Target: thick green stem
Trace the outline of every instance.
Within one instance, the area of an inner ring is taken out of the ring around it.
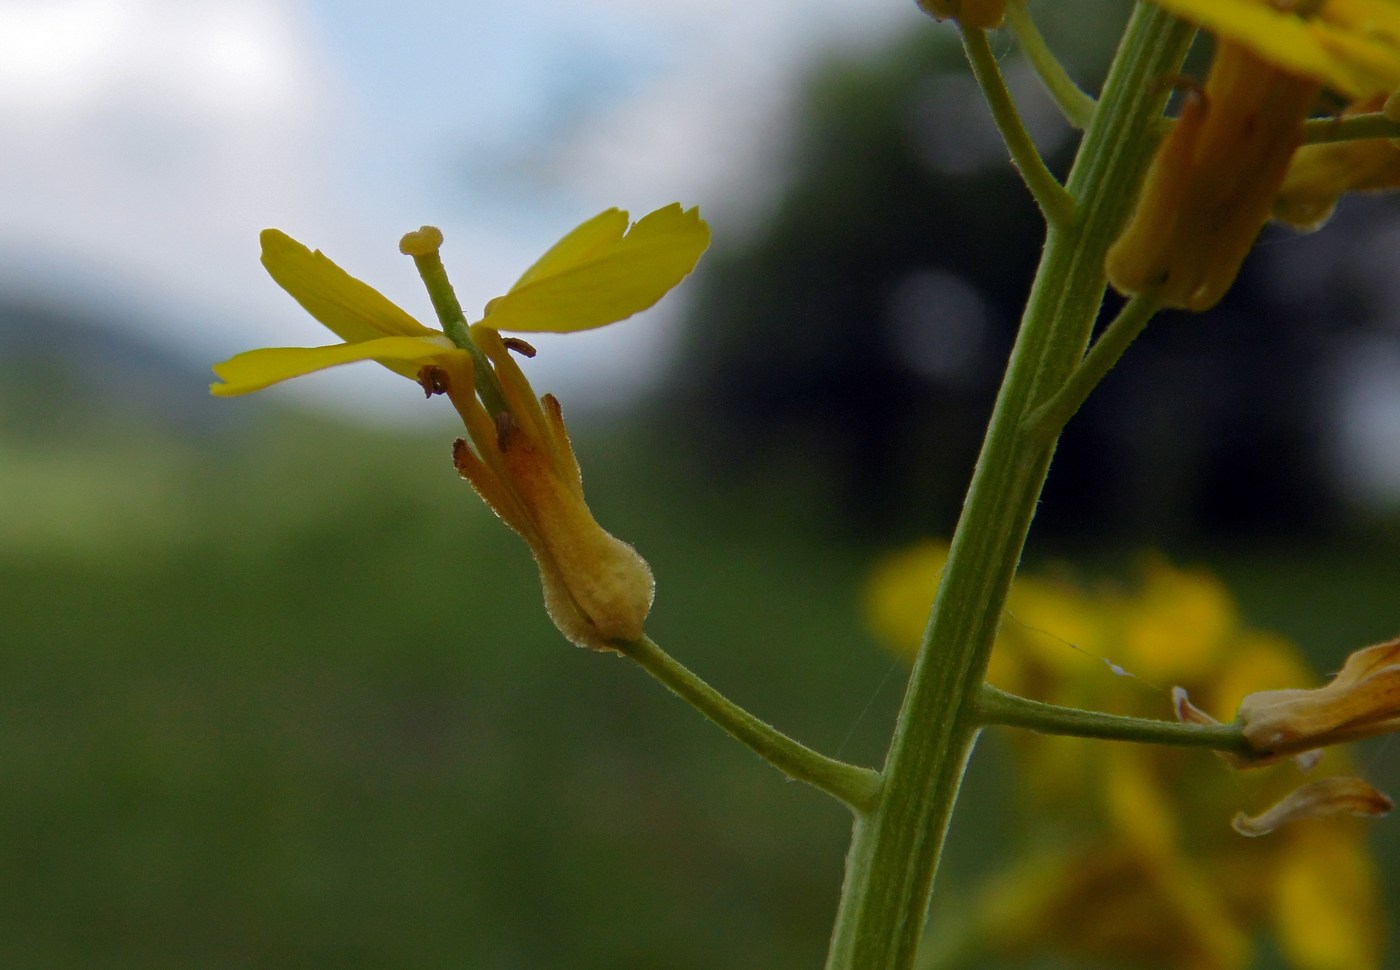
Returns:
[[[1047,401],[1028,416],[1024,428],[1029,437],[1044,439],[1056,437],[1102,379],[1116,364],[1128,347],[1142,331],[1161,305],[1156,297],[1139,294],[1128,301],[1115,319],[1107,326],[1062,387]]]
[[[635,641],[618,641],[614,645],[677,695],[702,713],[718,726],[789,777],[807,783],[847,804],[859,815],[872,809],[878,800],[882,780],[877,772],[830,758],[802,745],[735,704],[666,653],[647,636]]]
[[[1137,5],[1066,187],[1078,204],[1073,220],[1051,228],[954,539],[923,644],[914,666],[884,768],[885,787],[875,812],[857,818],[827,964],[828,970],[906,970],[913,965],[951,812],[979,725],[977,703],[990,650],[1053,451],[1053,442],[1038,442],[1018,432],[1026,417],[1060,388],[1084,354],[1104,289],[1103,260],[1108,247],[1126,218],[1156,141],[1155,130],[1167,93],[1157,79],[1177,73],[1194,30],[1152,6]]]
[[[1116,715],[1061,706],[1033,700],[983,685],[977,705],[977,716],[981,722],[1032,729],[1041,733],[1185,747],[1200,747],[1246,756],[1253,754],[1238,724],[1202,725]]]

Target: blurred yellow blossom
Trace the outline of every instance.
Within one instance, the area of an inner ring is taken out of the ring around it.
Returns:
[[[1021,818],[1034,821],[1014,868],[992,877],[965,924],[979,952],[1009,960],[1044,954],[1161,970],[1240,970],[1250,964],[1253,936],[1269,927],[1294,970],[1373,970],[1382,964],[1378,889],[1361,824],[1348,817],[1304,818],[1262,839],[1241,839],[1228,823],[1242,804],[1265,808],[1286,797],[1300,777],[1292,764],[1240,776],[1206,752],[1011,731],[999,732],[1010,750]],[[1061,570],[1019,577],[1013,585],[989,667],[989,683],[1034,699],[1119,714],[1161,718],[1171,716],[1170,685],[1183,684],[1214,714],[1233,712],[1247,693],[1315,682],[1297,650],[1281,637],[1244,626],[1232,597],[1218,579],[1204,570],[1180,568],[1154,556],[1143,559],[1135,585],[1086,585]],[[915,653],[948,547],[930,541],[889,557],[874,569],[864,597],[869,626],[889,648],[908,658]],[[1329,757],[1328,771],[1345,771],[1346,759]]]

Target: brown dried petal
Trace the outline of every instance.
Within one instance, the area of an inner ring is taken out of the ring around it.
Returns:
[[[1334,776],[1305,784],[1259,815],[1251,817],[1242,812],[1237,814],[1232,821],[1232,827],[1243,836],[1256,837],[1270,833],[1282,825],[1301,819],[1325,817],[1346,814],[1362,817],[1378,817],[1387,814],[1393,807],[1392,800],[1359,778],[1344,776]]]
[[[1400,720],[1400,638],[1353,652],[1332,682],[1313,690],[1296,689],[1258,692],[1243,698],[1238,715],[1246,738],[1263,757],[1275,752],[1335,743],[1392,730]]]

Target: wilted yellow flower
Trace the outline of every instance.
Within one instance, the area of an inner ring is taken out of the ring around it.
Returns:
[[[1400,727],[1400,638],[1361,649],[1350,655],[1332,681],[1320,688],[1262,691],[1248,695],[1241,702],[1238,715],[1246,740],[1265,757],[1276,751],[1317,747],[1393,731]]]
[[[1160,146],[1148,171],[1131,221],[1107,253],[1106,272],[1114,287],[1126,294],[1151,293],[1166,305],[1199,311],[1212,307],[1226,293],[1269,213],[1294,151],[1302,142],[1302,124],[1321,87],[1316,81],[1282,71],[1236,43],[1221,43],[1202,91],[1188,94],[1177,121]]]
[[[672,204],[630,225],[626,212],[610,208],[567,234],[522,275],[508,293],[487,303],[483,319],[469,329],[470,346],[460,346],[441,331],[426,326],[326,258],[274,229],[262,233],[263,263],[275,280],[344,343],[314,348],[273,348],[245,352],[213,367],[222,382],[210,386],[215,395],[244,394],[296,376],[357,360],[373,360],[419,383],[428,394],[447,393],[465,423],[469,439],[454,443],[454,464],[487,504],[527,542],[538,565],[548,611],[558,630],[578,645],[609,651],[610,641],[638,639],[654,593],[651,571],[640,555],[597,525],[582,495],[581,474],[555,397],[538,398],[509,352],[534,353],[523,341],[502,338],[499,332],[574,332],[613,323],[651,306],[690,272],[709,243],[709,230],[696,211]],[[435,258],[443,237],[435,228],[428,227],[404,237],[400,250],[417,258]]]
[[[1011,731],[1000,732],[1010,750],[1019,819],[1032,823],[1014,869],[993,876],[965,923],[981,952],[1008,959],[1052,953],[1065,958],[1163,970],[1243,970],[1250,962],[1253,937],[1270,926],[1280,949],[1294,970],[1374,970],[1381,965],[1379,894],[1362,827],[1351,818],[1304,818],[1281,828],[1267,839],[1241,839],[1228,824],[1242,803],[1270,806],[1297,784],[1292,765],[1240,776],[1204,752]],[[1279,636],[1243,627],[1236,604],[1220,581],[1205,570],[1183,569],[1154,556],[1143,561],[1139,584],[1130,589],[1108,584],[1089,589],[1062,571],[1016,578],[987,673],[992,684],[1035,699],[1113,713],[1160,718],[1172,710],[1168,686],[1183,683],[1213,712],[1233,711],[1248,692],[1312,682],[1298,651]],[[928,543],[889,558],[874,571],[865,599],[871,628],[903,656],[915,652],[947,546]],[[1340,757],[1327,768],[1344,772],[1347,763]]]
[[[1212,30],[1218,45],[1204,88],[1187,96],[1176,123],[1157,150],[1128,225],[1108,253],[1105,270],[1111,283],[1124,294],[1151,293],[1170,306],[1199,311],[1212,307],[1225,294],[1272,209],[1294,154],[1302,140],[1302,124],[1324,86],[1360,100],[1400,88],[1400,4],[1387,0],[1155,0],[1160,7]]]

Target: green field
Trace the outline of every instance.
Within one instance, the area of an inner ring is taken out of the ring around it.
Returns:
[[[264,411],[264,424],[177,442],[132,431],[67,449],[10,441],[0,457],[0,967],[137,967],[806,968],[821,965],[849,823],[841,808],[763,766],[624,661],[571,648],[547,624],[528,552],[451,473],[446,436],[414,439]],[[580,449],[597,518],[645,552],[659,578],[653,637],[724,690],[808,743],[856,761],[878,758],[903,674],[860,628],[858,586],[877,553],[818,525],[821,510],[781,489],[738,492],[637,437],[584,435]],[[1360,551],[1202,553],[1237,589],[1252,622],[1281,629],[1327,657],[1395,631],[1395,548],[1379,541]],[[973,768],[961,831],[996,832],[996,743]],[[957,892],[979,861],[954,834],[946,892]],[[1397,756],[1384,743],[1363,755],[1383,789],[1396,775]],[[1393,820],[1375,826],[1386,860],[1400,861]]]

